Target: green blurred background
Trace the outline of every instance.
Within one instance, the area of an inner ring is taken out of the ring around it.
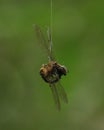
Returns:
[[[68,96],[69,103],[67,105],[62,102],[62,108],[60,112],[56,110],[50,88],[48,86],[41,78],[39,74],[39,70],[42,64],[47,62],[47,57],[41,47],[37,44],[36,39],[35,33],[33,27],[34,23],[40,25],[44,33],[46,33],[47,26],[49,26],[50,22],[50,0],[37,0],[28,0],[30,1],[22,0],[0,0],[0,130],[104,130],[104,0],[86,0],[82,1],[72,0],[57,1],[53,0],[53,34],[54,52],[57,59],[59,63],[66,65],[69,70],[68,76],[62,78],[61,82],[65,89]]]

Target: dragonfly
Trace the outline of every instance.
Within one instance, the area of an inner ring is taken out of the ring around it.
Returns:
[[[40,45],[44,48],[47,54],[48,58],[48,62],[47,64],[43,64],[40,69],[40,75],[45,82],[49,84],[50,89],[51,89],[55,104],[57,109],[59,110],[61,109],[61,105],[60,100],[61,99],[65,102],[63,103],[68,103],[68,100],[67,95],[63,87],[60,82],[62,76],[67,74],[68,71],[66,67],[65,66],[58,63],[57,62],[53,54],[52,43],[52,38],[50,29],[48,27],[47,33],[48,37],[47,35],[47,40],[46,40],[44,35],[42,31],[41,32],[41,28],[37,25],[34,25],[35,33],[36,31],[36,36]]]

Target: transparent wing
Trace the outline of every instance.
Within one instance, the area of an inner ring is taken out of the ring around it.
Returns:
[[[57,90],[60,97],[65,103],[68,103],[68,100],[67,95],[63,87],[59,81],[56,83]]]
[[[61,107],[59,97],[56,86],[55,84],[50,84],[50,86],[53,96],[57,109],[60,110]]]
[[[50,60],[54,60],[55,62],[55,57],[53,55],[53,50],[52,45],[53,47],[52,38],[52,37],[50,29],[48,28],[47,32],[48,38],[48,43],[50,46],[49,45],[50,55]]]
[[[51,49],[50,51],[50,47],[51,43],[50,45],[51,39],[51,34],[49,34],[48,39],[47,41],[44,36],[44,35],[41,30],[39,26],[38,25],[34,25],[34,30],[35,28],[36,35],[38,39],[38,43],[43,47],[47,54],[50,59],[50,60],[54,60],[54,59]],[[49,42],[49,46],[48,44]]]

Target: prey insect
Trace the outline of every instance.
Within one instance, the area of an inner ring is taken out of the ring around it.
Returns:
[[[46,41],[44,36],[39,26],[35,25],[35,29],[36,35],[38,39],[38,42],[43,46],[47,53],[49,60],[47,64],[43,64],[40,69],[40,74],[43,80],[47,83],[48,83],[51,89],[55,103],[58,110],[60,110],[61,106],[60,101],[60,97],[65,103],[69,103],[68,102],[67,96],[63,87],[60,83],[60,80],[62,76],[67,74],[67,68],[64,66],[58,63],[57,62],[55,59],[54,55],[53,57],[52,44],[52,39],[50,30],[48,29],[47,33],[48,35],[48,40]]]

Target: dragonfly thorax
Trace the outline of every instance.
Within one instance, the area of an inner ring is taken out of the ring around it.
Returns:
[[[40,74],[42,78],[43,78],[45,82],[50,83],[50,84],[58,82],[61,78],[62,75],[66,75],[67,71],[67,69],[63,66],[59,64],[55,61],[51,61],[47,64],[42,65],[42,67],[40,69]]]

